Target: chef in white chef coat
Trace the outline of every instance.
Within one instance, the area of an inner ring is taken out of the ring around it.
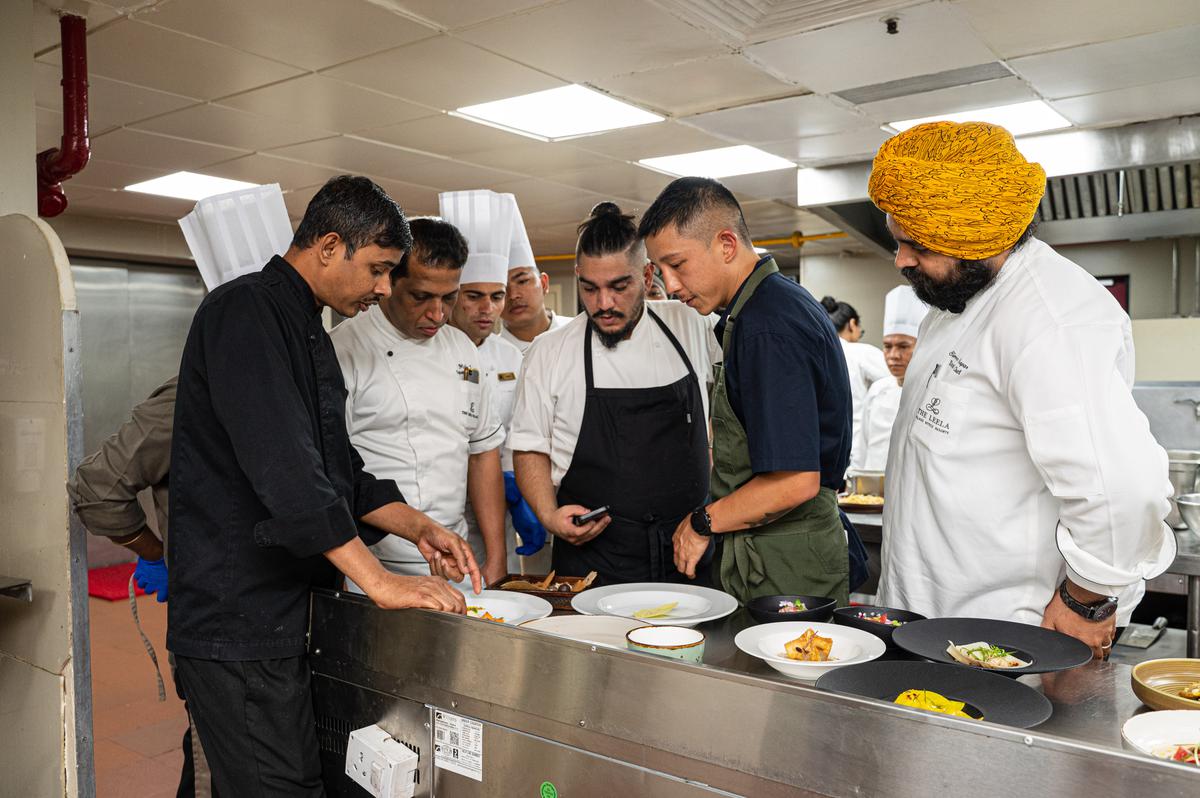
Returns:
[[[501,337],[525,353],[538,335],[566,325],[571,317],[558,315],[545,306],[545,297],[549,291],[549,276],[539,271],[527,236],[522,217],[512,194],[503,194],[510,200],[513,210],[513,235],[511,239],[506,302],[502,317]]]
[[[1163,521],[1168,512],[1167,458],[1133,399],[1134,351],[1129,318],[1094,277],[1032,236],[1034,216],[1045,188],[1045,171],[1024,159],[1006,129],[987,124],[939,122],[915,127],[885,142],[875,159],[869,190],[897,243],[896,265],[931,309],[921,328],[920,342],[908,368],[890,445],[880,602],[930,615],[988,617],[1040,624],[1083,640],[1099,658],[1108,655],[1116,627],[1125,625],[1144,592],[1144,581],[1165,571],[1175,556],[1175,539]]]
[[[883,352],[878,348],[861,340],[864,333],[860,317],[856,309],[846,302],[837,300],[831,296],[826,296],[820,301],[837,331],[843,349],[850,381],[852,405],[852,419],[851,466],[865,456],[860,450],[863,405],[866,395],[873,385],[888,378],[889,372]]]
[[[409,220],[415,244],[392,274],[392,294],[370,310],[340,324],[331,334],[347,387],[346,414],[350,438],[371,473],[395,480],[406,502],[464,538],[468,530],[464,515],[468,493],[479,520],[486,552],[483,577],[486,584],[506,574],[504,543],[504,490],[499,453],[505,437],[476,346],[460,329],[445,325],[458,294],[461,269],[468,256],[467,242],[455,227],[442,219],[420,217]],[[388,569],[401,574],[429,574],[429,566],[413,545],[393,535],[371,548]]]
[[[512,418],[517,382],[523,359],[522,351],[493,331],[505,304],[508,268],[514,251],[528,250],[528,240],[523,225],[510,226],[511,216],[517,212],[515,198],[510,194],[503,195],[487,190],[445,192],[439,196],[441,216],[458,227],[467,239],[471,252],[463,269],[458,297],[451,314],[450,323],[465,333],[477,347],[485,380],[490,388],[496,417],[507,431]],[[521,554],[534,554],[545,543],[545,532],[520,497],[513,476],[512,452],[507,440],[500,453],[509,507],[526,544],[517,546],[516,532],[511,519],[506,522],[506,542],[508,571],[522,572]],[[473,509],[468,507],[467,518],[472,548],[482,548],[482,538]],[[512,246],[510,236],[520,237],[524,246]],[[529,540],[533,538],[540,540],[535,546]],[[532,569],[538,565],[525,563]]]
[[[859,437],[851,464],[851,470],[883,472],[886,467],[892,428],[898,409],[906,371],[916,345],[919,327],[929,308],[921,301],[909,285],[895,287],[886,295],[882,342],[884,356],[890,375],[872,384],[863,401],[861,421],[858,430]]]

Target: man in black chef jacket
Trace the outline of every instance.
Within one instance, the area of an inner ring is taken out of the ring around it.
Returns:
[[[310,672],[305,656],[309,589],[314,586],[335,586],[345,573],[381,608],[422,607],[464,613],[464,596],[445,582],[468,573],[479,590],[479,570],[464,541],[405,504],[395,484],[367,473],[345,430],[345,389],[334,349],[320,318],[324,305],[350,317],[389,295],[389,273],[412,243],[407,222],[398,205],[368,178],[343,176],[331,179],[312,199],[288,251],[257,272],[234,280],[209,294],[196,312],[183,353],[179,377],[170,472],[172,549],[167,644],[176,657],[177,677],[211,767],[215,789],[222,796],[324,796],[310,693]],[[431,564],[435,576],[409,577],[388,573],[366,547],[389,532],[413,541]]]

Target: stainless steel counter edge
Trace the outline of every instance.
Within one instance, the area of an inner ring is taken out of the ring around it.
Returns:
[[[314,595],[310,651],[315,673],[435,706],[740,794],[762,796],[808,794],[836,796],[887,795],[927,798],[930,789],[960,789],[963,785],[1002,782],[1008,794],[1116,794],[1195,795],[1200,778],[1182,766],[1155,762],[1134,753],[1059,736],[937,716],[718,667],[696,666],[424,610],[382,611],[357,597],[317,591]]]

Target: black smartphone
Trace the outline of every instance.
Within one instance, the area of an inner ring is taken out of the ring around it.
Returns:
[[[573,523],[577,526],[582,526],[608,515],[609,510],[608,506],[603,506],[581,515],[573,516]]]

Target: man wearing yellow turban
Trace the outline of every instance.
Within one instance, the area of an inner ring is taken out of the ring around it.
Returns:
[[[1008,131],[990,124],[937,122],[912,128],[883,144],[875,159],[868,189],[897,243],[895,264],[932,310],[921,325],[918,345],[907,370],[889,452],[880,603],[931,615],[1006,619],[1042,625],[1083,640],[1097,657],[1107,657],[1118,628],[1126,624],[1144,592],[1144,580],[1163,572],[1175,556],[1175,539],[1163,521],[1169,509],[1166,454],[1149,433],[1148,422],[1131,398],[1134,356],[1130,319],[1095,278],[1033,236],[1036,212],[1045,188],[1045,171],[1024,159]]]

